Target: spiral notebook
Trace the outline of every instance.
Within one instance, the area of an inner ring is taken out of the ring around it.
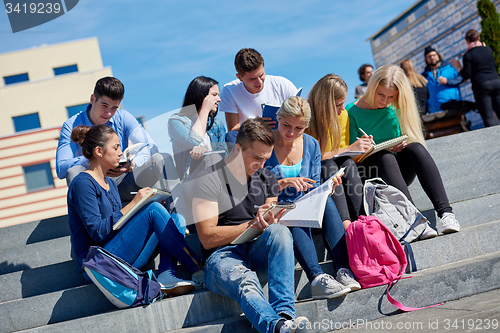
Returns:
[[[360,163],[373,154],[385,149],[388,149],[395,146],[408,139],[408,135],[402,135],[402,136],[388,140],[378,144],[373,145],[371,149],[364,154],[356,157],[354,159],[356,163]]]

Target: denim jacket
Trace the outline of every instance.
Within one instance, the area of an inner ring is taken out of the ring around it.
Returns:
[[[308,134],[303,134],[304,138],[304,143],[302,163],[302,167],[299,173],[299,177],[304,177],[312,179],[316,182],[310,190],[314,189],[320,185],[321,159],[321,153],[318,141]],[[265,168],[273,172],[278,180],[285,178],[283,171],[277,159],[274,148],[272,154],[265,164]],[[292,202],[304,195],[304,192],[298,192],[294,187],[287,187],[281,191],[278,197],[278,201]]]
[[[196,146],[198,146],[203,142],[203,138],[197,133],[192,130],[192,128],[198,116],[195,112],[192,116],[182,115],[176,113],[169,118],[168,125],[168,131],[171,139],[176,167],[179,176],[182,181],[187,176],[191,161],[190,151]],[[212,128],[207,132],[211,140],[212,147],[213,151],[220,150],[224,151],[223,157],[227,156],[228,150],[225,140],[226,128],[220,119],[215,118]]]

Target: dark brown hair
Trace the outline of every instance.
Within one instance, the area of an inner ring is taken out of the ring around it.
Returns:
[[[104,148],[106,144],[109,140],[111,135],[116,132],[110,127],[106,125],[96,125],[91,127],[83,125],[81,125],[74,128],[71,134],[71,140],[79,144],[82,148],[82,152],[83,156],[90,160],[93,156],[94,149],[97,147]]]
[[[97,81],[94,89],[94,93],[93,93],[97,100],[103,96],[107,97],[114,101],[118,100],[122,100],[124,96],[124,87],[122,83],[119,79],[112,77],[104,77]]]
[[[466,41],[470,42],[468,43],[475,42],[478,40],[479,40],[479,34],[476,30],[472,29],[470,29],[470,30],[466,32],[465,37]]]
[[[268,146],[273,146],[275,142],[274,136],[269,126],[259,117],[251,119],[248,119],[242,123],[238,132],[236,140],[236,143],[240,145],[244,151],[247,149],[255,142],[260,142]]]
[[[361,81],[364,81],[364,76],[366,68],[371,67],[373,70],[373,66],[369,64],[363,64],[358,70],[358,74]]]
[[[257,69],[260,65],[264,65],[264,60],[258,51],[254,49],[250,48],[244,48],[239,51],[236,55],[234,64],[237,72],[242,76],[246,73]]]

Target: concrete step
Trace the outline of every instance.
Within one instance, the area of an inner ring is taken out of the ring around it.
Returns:
[[[198,332],[202,333],[223,332],[250,332],[249,323],[240,314],[238,305],[233,301],[208,292],[204,292],[164,300],[146,307],[121,310],[94,316],[34,328],[28,332],[65,332],[70,331],[105,332],[142,331],[146,327],[152,332]],[[500,252],[483,256],[425,270],[415,273],[412,278],[400,280],[391,290],[391,295],[397,300],[410,307],[420,307],[448,301],[500,288]],[[308,300],[296,302],[297,314],[307,316],[318,332],[327,332],[333,330],[338,325],[353,319],[372,320],[399,313],[399,310],[389,303],[384,295],[386,287],[380,286],[350,293],[343,297],[329,300]],[[10,326],[14,324],[10,316],[6,316],[0,311],[1,318],[8,318]],[[0,331],[11,332],[7,327],[0,327]],[[216,305],[206,309],[207,304]]]
[[[1,228],[0,237],[0,251],[10,248],[14,248],[58,238],[68,236],[70,235],[69,225],[68,224],[67,215],[66,215],[56,217],[43,220],[26,223],[3,228]]]
[[[499,326],[498,314],[500,313],[500,289],[494,290],[450,301],[441,306],[413,312],[408,312],[386,317],[373,321],[355,320],[351,323],[345,323],[346,329],[342,329],[337,332],[341,333],[352,332],[370,333],[374,331],[388,331],[395,330],[407,332],[431,333],[440,332],[460,331],[471,332],[498,332]]]
[[[429,151],[433,157],[439,170],[449,199],[452,204],[473,198],[478,198],[492,194],[499,193],[500,185],[500,148],[490,143],[500,141],[500,131],[494,127],[457,134],[433,140],[426,141]],[[433,207],[417,180],[410,186],[410,192],[417,207],[423,211]]]

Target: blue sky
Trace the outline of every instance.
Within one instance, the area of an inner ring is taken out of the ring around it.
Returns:
[[[53,21],[31,29],[13,34],[5,12],[0,13],[0,53],[97,36],[99,41],[104,66],[112,66],[113,74],[125,83],[126,92],[123,107],[136,116],[145,115],[147,120],[180,107],[186,89],[190,81],[198,75],[209,76],[219,81],[221,86],[235,78],[234,57],[237,51],[245,46],[255,48],[264,56],[266,73],[287,77],[298,87],[305,87],[302,96],[306,97],[313,84],[327,73],[336,73],[345,80],[349,88],[348,102],[352,102],[355,86],[360,83],[356,71],[362,63],[374,63],[370,46],[365,40],[414,3],[415,0],[382,1],[378,0],[352,0],[348,1],[316,0],[299,1],[291,0],[219,1],[81,0],[74,9]]]

